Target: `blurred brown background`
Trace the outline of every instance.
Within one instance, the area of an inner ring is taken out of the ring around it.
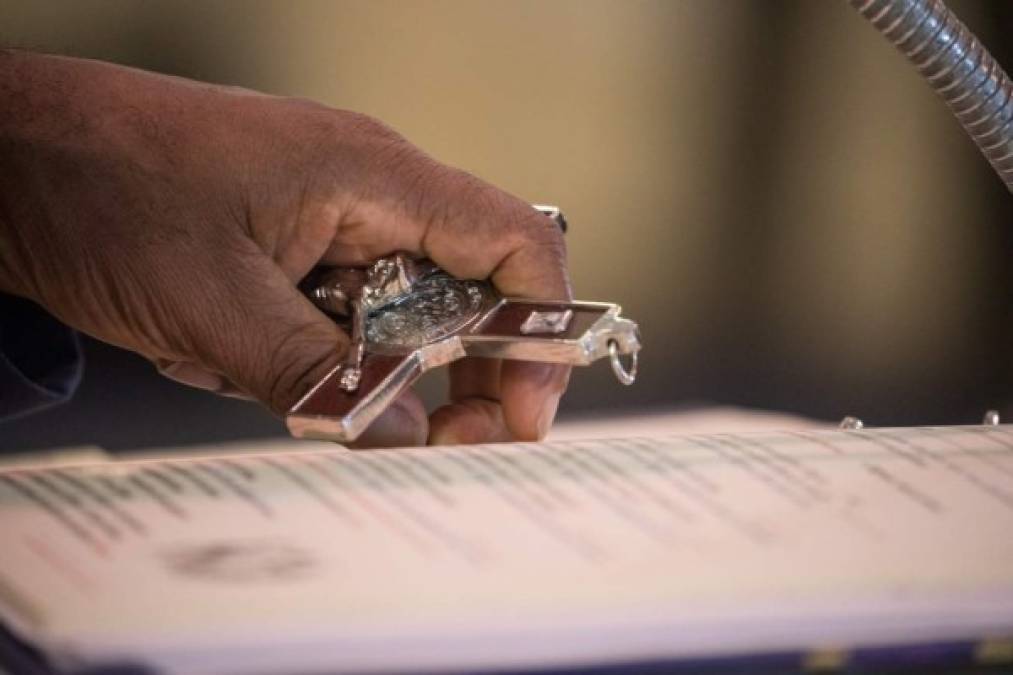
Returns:
[[[558,203],[568,215],[572,273],[579,298],[618,301],[643,327],[642,379],[629,390],[616,385],[605,363],[576,373],[562,415],[576,416],[607,408],[665,408],[709,401],[784,410],[831,419],[854,413],[870,424],[971,423],[988,407],[1013,412],[1013,200],[943,106],[902,58],[841,0],[651,0],[243,2],[0,1],[0,40],[7,45],[100,58],[179,75],[314,99],[378,116],[440,159],[465,168],[533,202]],[[56,411],[0,427],[0,443],[21,449],[95,442],[114,448],[284,433],[281,425],[253,405],[223,400],[161,381],[146,361],[88,342],[89,368],[77,401]],[[949,2],[1009,69],[1013,64],[1013,7],[1002,0]],[[442,382],[437,378],[424,384],[427,400],[436,402]]]

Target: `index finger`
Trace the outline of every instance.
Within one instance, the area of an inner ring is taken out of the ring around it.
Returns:
[[[571,293],[566,263],[566,245],[558,224],[522,200],[466,172],[443,165],[418,151],[410,160],[401,159],[393,170],[381,171],[358,188],[360,193],[340,215],[335,234],[321,261],[330,265],[365,266],[380,257],[401,251],[428,257],[454,276],[472,279],[490,279],[503,294],[535,299],[568,300]]]

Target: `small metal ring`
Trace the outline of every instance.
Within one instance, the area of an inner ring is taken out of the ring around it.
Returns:
[[[638,351],[633,351],[630,355],[630,365],[628,369],[622,362],[619,350],[619,346],[616,340],[609,340],[608,345],[610,360],[613,371],[620,383],[627,385],[633,384],[637,376],[638,364]]]

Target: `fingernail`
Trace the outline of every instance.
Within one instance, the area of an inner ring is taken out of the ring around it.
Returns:
[[[160,362],[158,366],[159,371],[163,376],[183,384],[193,387],[217,392],[223,388],[223,379],[217,375],[189,362]]]
[[[546,436],[553,422],[557,412],[561,396],[559,392],[548,397],[544,402],[537,421],[537,428],[539,440],[543,440]]]
[[[444,428],[439,428],[434,431],[431,429],[427,443],[429,446],[454,445],[461,444],[461,440],[450,429]]]

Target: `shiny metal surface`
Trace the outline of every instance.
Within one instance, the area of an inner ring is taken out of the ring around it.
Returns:
[[[544,205],[534,204],[533,207],[544,215],[545,215],[552,219],[560,228],[562,232],[566,233],[568,230],[568,224],[559,207],[548,205]]]
[[[561,311],[532,311],[525,320],[520,329],[521,333],[525,335],[549,333],[556,334],[564,332],[568,327],[573,315],[573,311],[568,309]]]
[[[637,374],[637,354],[641,347],[637,324],[620,316],[620,307],[614,304],[501,298],[489,281],[456,279],[428,260],[416,260],[401,252],[375,261],[368,269],[336,268],[320,271],[307,294],[320,308],[350,323],[351,343],[344,362],[325,376],[288,413],[285,420],[292,436],[345,442],[355,440],[395,399],[427,371],[467,356],[584,365],[609,356],[613,371],[622,384],[632,384]],[[565,231],[566,222],[558,207],[534,206]],[[629,356],[628,368],[620,357]]]
[[[455,279],[438,269],[430,275],[406,286],[378,309],[367,311],[361,297],[351,298],[352,341],[346,360],[315,385],[288,413],[285,420],[292,436],[346,442],[355,440],[392,402],[425,372],[466,356],[585,365],[607,356],[620,383],[632,385],[637,373],[637,354],[641,347],[637,324],[620,316],[620,306],[608,303],[500,299],[490,283]],[[384,280],[394,279],[386,272],[403,268],[396,256],[383,260]],[[629,366],[624,365],[620,357],[629,356]]]
[[[374,385],[365,382],[355,391],[344,390],[340,382],[344,365],[339,366],[326,376],[298,402],[286,416],[286,425],[292,435],[297,438],[349,442],[360,436],[373,421],[425,372],[463,357],[465,353],[460,339],[453,337],[446,340],[422,347],[395,359],[395,365]],[[371,356],[366,355],[367,364]]]
[[[620,383],[628,386],[633,384],[636,380],[638,369],[638,351],[631,352],[629,356],[630,360],[629,366],[625,365],[622,361],[621,353],[617,343],[613,339],[608,342],[610,361],[613,371]]]
[[[863,422],[860,418],[849,415],[843,418],[839,424],[838,428],[842,430],[861,430],[865,427]]]
[[[636,376],[637,354],[641,346],[638,328],[635,323],[620,316],[620,307],[610,303],[557,302],[502,299],[486,307],[477,320],[470,321],[455,332],[425,343],[408,345],[404,340],[394,344],[374,344],[367,341],[360,360],[353,370],[347,361],[326,376],[290,410],[285,420],[292,436],[346,442],[354,440],[403,392],[427,371],[467,356],[586,365],[605,357],[610,358],[614,372],[621,383],[631,385]],[[571,314],[567,326],[557,333],[525,334],[520,329],[533,312]],[[355,388],[345,386],[350,372],[354,372]],[[408,341],[425,339],[424,333],[416,333]],[[630,367],[622,365],[621,356],[629,356]]]
[[[369,312],[374,312],[398,300],[406,295],[420,282],[439,270],[435,264],[428,260],[415,260],[406,255],[394,255],[377,261],[368,269],[366,282],[361,293],[364,309]]]
[[[359,385],[362,374],[362,365],[365,353],[365,338],[366,312],[361,298],[355,298],[349,305],[351,316],[352,328],[349,347],[344,362],[340,380],[340,387],[347,392],[355,392]]]
[[[460,337],[469,355],[493,358],[587,365],[609,355],[609,341],[616,341],[622,354],[630,354],[639,350],[641,346],[638,328],[634,322],[619,316],[621,309],[618,305],[608,303],[531,301],[518,299],[504,300]],[[545,311],[572,311],[575,317],[568,328],[560,334],[524,335],[519,328],[532,310]],[[515,314],[514,319],[502,320],[510,314]]]
[[[1013,192],[1013,84],[1003,69],[968,28],[947,7],[942,0],[849,0],[850,4],[867,19],[909,59],[935,91],[941,96],[1009,189]]]
[[[486,298],[491,291],[485,283],[455,279],[441,272],[420,281],[399,297],[386,305],[380,310],[371,312],[366,322],[366,342],[387,348],[391,347],[413,349],[447,337],[459,331],[479,317]]]

